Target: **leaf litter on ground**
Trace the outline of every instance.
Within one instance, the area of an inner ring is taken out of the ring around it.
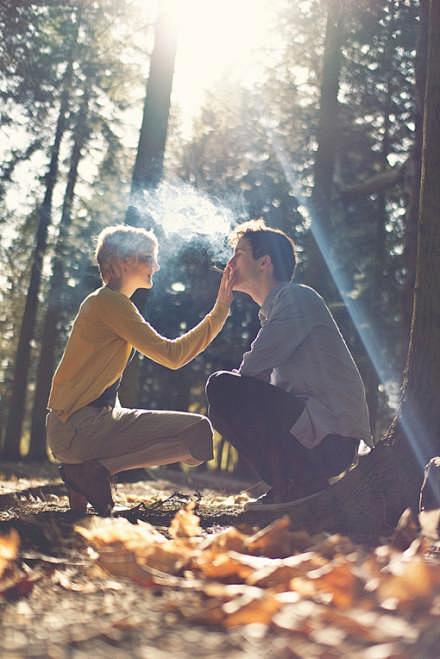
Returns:
[[[143,521],[134,524],[123,518],[104,519],[89,517],[77,524],[75,529],[88,545],[88,558],[62,566],[63,560],[53,560],[41,553],[20,551],[20,540],[16,530],[0,537],[0,597],[14,601],[31,593],[34,584],[43,577],[50,577],[50,583],[66,592],[87,594],[103,590],[120,592],[126,579],[155,593],[162,593],[165,610],[184,621],[222,629],[249,628],[249,635],[257,637],[271,630],[291,636],[298,657],[303,646],[307,656],[360,656],[368,658],[412,656],[417,643],[437,627],[440,614],[440,570],[438,532],[439,511],[424,512],[417,518],[408,510],[403,514],[392,537],[376,548],[361,546],[344,535],[323,533],[312,535],[294,525],[288,517],[283,517],[264,527],[232,526],[213,531],[202,529],[198,505],[192,501],[177,512],[168,527],[158,527]],[[30,561],[51,570],[45,573],[27,566]],[[136,624],[132,621],[121,622],[122,627]]]
[[[197,602],[188,608],[184,598],[177,598],[168,605],[183,618],[200,623],[228,628],[245,625],[259,625],[286,631],[325,646],[336,646],[344,641],[368,646],[378,644],[388,648],[391,656],[406,656],[404,650],[411,647],[419,637],[440,615],[440,563],[432,536],[424,536],[419,523],[409,511],[405,511],[390,542],[371,549],[354,543],[347,537],[337,534],[309,535],[305,530],[295,529],[289,517],[282,517],[262,529],[229,527],[214,533],[204,532],[194,511],[195,503],[191,502],[176,514],[167,531],[160,531],[145,521],[134,525],[123,519],[92,519],[86,524],[78,524],[76,530],[98,554],[97,563],[110,574],[128,578],[148,588],[187,590],[198,596]]]

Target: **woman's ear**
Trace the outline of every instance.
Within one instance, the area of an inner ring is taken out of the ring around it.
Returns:
[[[122,272],[126,272],[132,268],[136,263],[137,262],[136,257],[130,256],[122,259],[121,258],[120,265]]]

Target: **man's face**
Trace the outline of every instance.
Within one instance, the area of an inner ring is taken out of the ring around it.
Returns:
[[[251,244],[249,240],[243,237],[237,243],[233,257],[229,261],[236,279],[233,290],[248,293],[249,284],[252,284],[258,278],[259,272],[259,267],[258,260],[253,257]]]

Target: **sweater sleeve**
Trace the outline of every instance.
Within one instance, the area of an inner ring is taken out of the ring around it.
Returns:
[[[183,335],[175,339],[169,339],[159,334],[141,315],[133,303],[127,298],[118,298],[116,305],[113,300],[111,306],[107,301],[101,310],[101,320],[116,334],[145,356],[162,365],[171,369],[177,369],[187,364],[207,347],[219,333],[223,326],[229,313],[229,307],[222,304],[216,304],[200,323]]]

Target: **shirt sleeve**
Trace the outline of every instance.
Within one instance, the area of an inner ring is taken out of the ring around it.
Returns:
[[[145,356],[166,367],[173,369],[177,369],[188,363],[208,346],[218,334],[222,328],[229,313],[229,307],[222,304],[216,304],[200,323],[183,335],[175,339],[170,339],[161,335],[144,319],[131,301],[127,299],[107,310],[104,322],[111,330]]]
[[[295,303],[282,294],[275,303],[269,317],[260,330],[251,345],[250,351],[244,354],[239,370],[242,375],[268,380],[273,369],[278,367],[287,361],[306,337],[314,325],[311,315],[299,300]]]

